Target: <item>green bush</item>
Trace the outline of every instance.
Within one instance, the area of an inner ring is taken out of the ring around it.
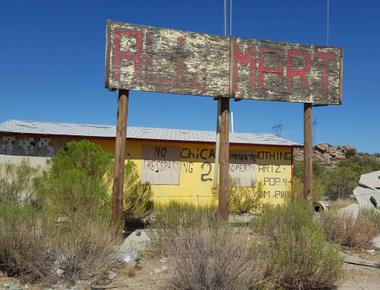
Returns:
[[[355,148],[351,148],[349,149],[345,152],[345,156],[346,158],[350,158],[356,156],[357,154],[357,150]]]
[[[131,161],[128,161],[125,166],[124,197],[123,195],[124,211],[124,215],[126,219],[132,218],[135,219],[139,219],[147,217],[153,210],[152,191],[150,184],[141,182],[135,163]]]
[[[231,213],[241,214],[248,213],[258,209],[260,200],[264,197],[263,185],[260,181],[257,185],[253,183],[251,186],[247,187],[240,186],[239,180],[235,179],[231,179],[229,183],[229,195],[230,201],[229,199],[230,209]]]
[[[34,190],[32,180],[39,173],[39,169],[31,166],[27,160],[23,159],[19,165],[8,163],[0,165],[0,202],[5,201],[9,201],[28,200],[34,197]]]
[[[11,168],[18,186],[11,186],[6,188],[9,198],[3,199],[0,203],[0,270],[9,274],[20,276],[28,281],[41,280],[49,284],[53,284],[57,282],[72,283],[80,279],[94,279],[103,273],[111,263],[115,262],[117,247],[121,242],[115,235],[118,229],[111,221],[109,197],[107,193],[108,188],[106,180],[100,177],[107,172],[104,155],[99,148],[88,142],[78,144],[70,143],[66,151],[61,151],[57,156],[52,158],[51,167],[40,176],[37,176],[34,183],[38,200],[24,198],[22,202],[16,197],[21,190],[29,187],[34,176],[25,164],[16,165]],[[92,148],[97,155],[89,154]],[[82,155],[77,148],[82,148]]]
[[[112,167],[112,155],[106,152],[98,145],[87,140],[81,141],[72,141],[67,143],[64,149],[59,150],[57,154],[51,158],[51,163],[50,174],[54,176],[59,176],[63,172],[75,169],[82,171],[88,176],[92,177],[99,180],[103,180]]]
[[[35,179],[35,186],[39,203],[45,209],[54,212],[59,215],[69,215],[78,212],[84,211],[90,214],[101,214],[110,215],[110,200],[109,189],[110,185],[107,178],[110,172],[112,165],[112,156],[102,150],[100,146],[88,141],[83,141],[77,142],[73,141],[68,143],[65,149],[60,150],[56,156],[52,157],[49,170],[45,171],[42,176]]]
[[[312,195],[313,201],[317,201],[322,200],[324,195],[326,191],[326,182],[327,172],[323,165],[318,162],[313,162],[313,191]],[[304,174],[304,167],[303,162],[295,162],[294,171],[294,175],[292,179],[292,195],[291,199],[294,200],[298,199],[301,197],[303,198]]]
[[[337,198],[341,198],[347,196],[352,193],[353,189],[357,186],[358,180],[357,174],[355,174],[354,170],[349,167],[335,167],[337,168],[330,169],[328,174],[326,178],[326,193],[336,196]]]
[[[267,209],[263,213],[253,224],[256,231],[261,234],[266,241],[266,250],[261,249],[262,255],[266,265],[265,274],[267,285],[274,288],[297,289],[333,289],[342,274],[342,259],[337,248],[326,241],[322,229],[317,225],[313,223],[313,215],[312,210],[309,205],[297,203],[290,203],[283,206],[279,206]]]

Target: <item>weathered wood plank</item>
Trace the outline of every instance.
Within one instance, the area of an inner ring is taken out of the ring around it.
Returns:
[[[343,54],[342,49],[338,48],[255,40],[251,39],[234,38],[164,29],[125,23],[108,22],[107,31],[106,74],[106,87],[110,89],[128,89],[158,92],[163,92],[211,96],[233,96],[238,99],[250,99],[308,103],[325,105],[341,103],[342,62]]]
[[[341,104],[341,78],[342,50],[338,48],[324,47],[309,45],[292,44],[281,42],[274,42],[255,40],[250,40],[237,38],[235,50],[235,75],[234,86],[235,98],[242,99],[253,99],[308,103],[319,104]]]
[[[147,91],[176,93],[196,95],[219,96],[229,96],[229,72],[230,44],[228,39],[224,37],[143,26],[121,23],[109,22],[107,38],[107,60],[106,87],[113,89],[121,88]]]

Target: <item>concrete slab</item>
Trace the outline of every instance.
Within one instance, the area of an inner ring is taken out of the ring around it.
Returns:
[[[362,174],[359,181],[359,185],[370,188],[374,190],[380,190],[380,171],[377,171],[366,174]]]
[[[359,186],[353,190],[353,193],[360,207],[367,207],[374,208],[374,206],[370,200],[371,197],[374,197],[378,204],[379,207],[380,203],[380,190],[374,190],[370,189]]]

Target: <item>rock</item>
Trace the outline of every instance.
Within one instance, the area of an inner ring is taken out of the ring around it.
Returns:
[[[115,279],[117,277],[117,273],[116,273],[112,271],[108,271],[107,273],[108,275],[108,279],[111,280]]]
[[[144,230],[137,230],[133,232],[124,240],[124,241],[120,248],[120,251],[133,250],[144,250],[150,244],[151,240],[149,236],[148,235],[148,231]]]
[[[315,149],[320,152],[323,153],[328,153],[330,149],[331,145],[330,145],[326,143],[321,143],[323,144],[319,144],[315,145]]]
[[[371,202],[371,198],[376,200],[378,205],[379,205],[380,201],[380,190],[374,190],[360,186],[358,186],[353,190],[353,194],[357,201],[360,207],[363,208],[361,207],[375,208],[373,203]]]
[[[162,266],[159,268],[155,268],[153,269],[156,274],[167,270],[169,268],[166,266]]]
[[[359,185],[375,190],[380,189],[380,171],[376,171],[366,174],[362,174],[359,181]]]
[[[59,276],[63,274],[64,272],[65,271],[59,268],[56,269],[56,274]]]
[[[313,155],[313,160],[323,164],[329,167],[335,166],[338,161],[347,158],[346,154],[351,150],[351,151],[356,153],[356,149],[350,145],[334,146],[326,143],[322,143],[314,146]],[[303,161],[303,148],[299,148],[294,150],[294,161]]]
[[[372,244],[375,251],[380,251],[380,235],[376,236],[372,241]]]

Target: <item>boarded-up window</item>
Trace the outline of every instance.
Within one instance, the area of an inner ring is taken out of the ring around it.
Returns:
[[[179,159],[180,155],[180,151],[178,147],[158,146],[142,146],[142,182],[149,182],[150,184],[163,185],[179,185],[180,167],[180,163]]]
[[[256,167],[255,160],[256,152],[250,151],[230,151],[230,157],[229,174],[230,178],[237,182],[237,185],[244,187],[246,186],[250,186],[256,183]]]

